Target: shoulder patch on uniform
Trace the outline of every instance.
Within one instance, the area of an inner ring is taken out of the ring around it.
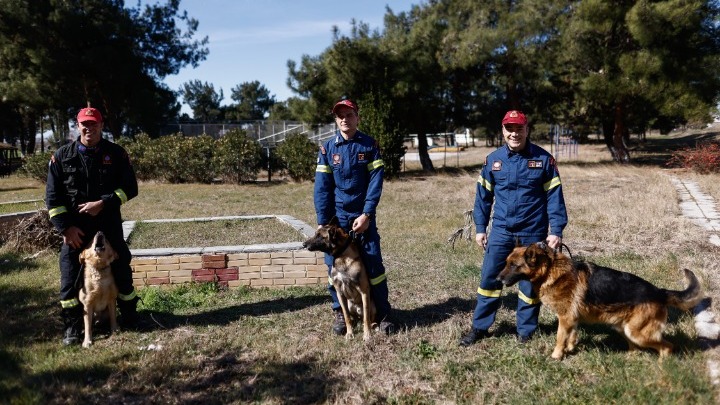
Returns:
[[[365,161],[365,153],[363,152],[358,152],[358,161],[361,161],[359,162]]]
[[[333,164],[333,165],[337,165],[341,164],[341,155],[339,154],[333,154],[332,158]]]
[[[112,163],[112,161],[111,156],[106,154],[103,158],[103,162],[101,162],[105,165],[111,165]]]
[[[501,161],[497,160],[499,161],[494,161],[492,165],[492,171],[500,171],[502,168],[502,161]]]
[[[322,146],[321,144],[320,149],[321,152],[324,156],[327,152],[323,145]]]

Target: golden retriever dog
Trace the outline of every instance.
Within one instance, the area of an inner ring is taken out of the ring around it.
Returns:
[[[662,359],[672,353],[673,345],[664,339],[662,334],[666,326],[669,305],[685,311],[697,305],[704,297],[698,280],[692,271],[685,269],[684,274],[689,287],[681,291],[662,289],[635,275],[586,262],[574,261],[569,257],[548,247],[543,241],[526,247],[516,247],[508,257],[506,266],[496,278],[508,287],[521,280],[530,280],[542,303],[557,313],[559,323],[555,347],[551,357],[558,360],[574,350],[578,340],[577,327],[579,323],[603,323],[611,326],[625,337],[631,350],[639,348],[650,348],[657,351]]]
[[[118,291],[112,274],[110,264],[119,257],[109,243],[102,232],[97,232],[90,246],[82,251],[80,255],[80,262],[84,268],[84,282],[79,294],[79,299],[84,306],[84,339],[82,346],[86,348],[92,346],[92,327],[95,316],[102,316],[105,311],[110,322],[111,333],[117,332],[116,303]]]
[[[311,251],[321,251],[335,257],[330,277],[337,293],[346,324],[346,339],[353,338],[353,322],[361,318],[363,322],[363,340],[368,341],[371,335],[371,328],[375,323],[375,306],[370,294],[370,284],[368,274],[360,254],[360,247],[351,235],[342,228],[337,217],[333,217],[330,223],[319,228],[313,236],[303,243],[304,247]]]

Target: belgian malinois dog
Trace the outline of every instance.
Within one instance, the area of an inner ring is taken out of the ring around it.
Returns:
[[[90,246],[82,251],[80,255],[80,261],[84,268],[84,282],[79,294],[79,299],[84,306],[84,326],[85,334],[82,346],[88,349],[92,344],[92,326],[96,316],[109,318],[111,333],[115,333],[118,329],[116,317],[116,300],[119,293],[113,277],[110,264],[117,259],[118,255],[106,239],[102,232],[97,232]]]
[[[376,310],[370,294],[370,284],[368,275],[360,254],[361,248],[358,242],[340,226],[338,218],[334,216],[330,223],[317,229],[315,235],[304,242],[303,246],[311,251],[321,251],[334,257],[333,265],[330,277],[336,290],[345,320],[346,326],[346,340],[353,337],[353,323],[361,318],[363,322],[363,340],[370,340],[371,328],[375,321]]]
[[[575,261],[563,253],[554,251],[542,241],[527,247],[516,247],[507,258],[506,266],[496,278],[508,287],[523,279],[530,281],[541,302],[556,312],[559,322],[555,347],[551,357],[558,360],[562,359],[566,353],[573,351],[578,341],[577,328],[579,323],[603,323],[611,326],[625,337],[631,350],[639,348],[651,348],[657,351],[662,359],[672,353],[673,345],[664,339],[662,334],[667,322],[668,305],[686,311],[697,305],[704,297],[698,280],[692,271],[685,269],[684,273],[688,286],[685,290],[677,291],[658,288],[649,282],[635,275],[586,262]]]

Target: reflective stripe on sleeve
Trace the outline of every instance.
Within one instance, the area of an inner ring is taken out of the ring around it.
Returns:
[[[543,185],[545,191],[549,191],[549,190],[558,186],[561,184],[561,181],[559,177],[554,177],[553,179]]]
[[[493,191],[493,185],[488,181],[481,176],[478,179],[478,184],[479,182],[481,186],[491,192]]]
[[[127,202],[128,200],[127,196],[123,190],[119,188],[114,191],[114,193],[120,198],[121,202],[121,205]]]
[[[316,172],[325,173],[332,173],[330,167],[326,165],[317,165],[316,170]]]
[[[74,299],[60,301],[61,306],[65,309],[68,308],[72,308],[78,306],[80,303],[78,299],[76,298],[72,298]]]
[[[67,208],[64,206],[59,206],[61,207],[56,207],[49,210],[49,217],[51,218],[60,214],[65,213],[67,212]]]
[[[502,290],[489,290],[483,289],[479,287],[476,292],[480,295],[486,296],[487,297],[496,298],[500,297]]]
[[[377,160],[376,160],[367,165],[368,171],[371,171],[383,166],[384,166],[384,161],[381,159]]]

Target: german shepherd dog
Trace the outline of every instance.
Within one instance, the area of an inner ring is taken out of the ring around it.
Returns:
[[[80,261],[84,268],[84,281],[79,293],[79,299],[84,306],[84,339],[82,346],[86,348],[92,346],[92,329],[94,318],[108,316],[112,333],[117,332],[116,307],[116,302],[118,291],[112,274],[110,264],[119,257],[106,239],[102,232],[97,232],[90,246],[82,251],[80,255]]]
[[[321,251],[331,255],[334,259],[330,277],[337,293],[344,317],[347,331],[345,336],[347,340],[353,337],[352,325],[361,317],[363,322],[363,339],[366,341],[370,339],[370,330],[375,321],[376,308],[370,294],[370,284],[368,274],[361,257],[359,243],[347,232],[341,227],[337,217],[333,217],[330,223],[319,228],[314,235],[303,243],[304,247],[311,251]]]
[[[586,262],[574,261],[566,255],[555,251],[542,241],[527,247],[516,247],[508,257],[506,265],[497,278],[506,286],[510,286],[523,279],[530,281],[541,302],[556,312],[559,322],[555,347],[551,357],[560,361],[568,353],[574,350],[578,340],[577,327],[579,323],[606,323],[625,336],[631,351],[640,348],[651,348],[657,350],[661,358],[670,355],[674,346],[663,338],[662,333],[666,325],[669,305],[685,311],[694,307],[704,298],[698,280],[692,271],[685,269],[684,274],[689,287],[682,291],[659,289],[639,276]]]

